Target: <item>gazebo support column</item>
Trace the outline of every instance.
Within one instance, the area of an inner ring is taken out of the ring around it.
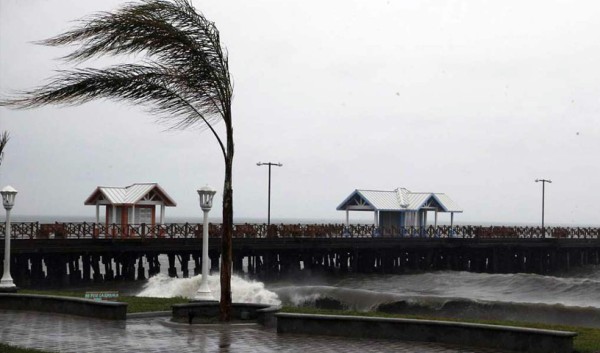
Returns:
[[[98,204],[96,204],[96,224],[100,223],[99,222],[100,216],[99,217],[100,213],[100,205]]]
[[[380,211],[376,210],[374,212],[374,225],[373,236],[381,236],[381,233],[379,229],[379,212]]]
[[[346,214],[345,225],[344,229],[342,233],[342,236],[346,237],[350,236],[349,219],[349,211],[350,210],[346,209]]]
[[[438,229],[438,212],[437,207],[434,211],[435,216],[434,219],[434,224],[435,236],[437,237],[439,236]]]
[[[165,209],[165,205],[163,204],[161,204],[160,222],[161,225],[164,225],[164,219]]]

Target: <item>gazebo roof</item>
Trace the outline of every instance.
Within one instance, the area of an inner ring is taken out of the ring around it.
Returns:
[[[443,193],[421,192],[412,192],[404,188],[400,188],[390,191],[357,189],[348,196],[336,209],[341,210],[388,211],[417,211],[433,203],[443,212],[448,212],[459,213],[463,210],[449,197]]]
[[[100,186],[88,197],[84,203],[86,205],[96,205],[98,201],[102,200],[109,204],[116,205],[134,205],[146,199],[151,200],[157,197],[163,202],[165,206],[176,206],[176,202],[156,183],[136,183],[129,186],[123,187],[106,187]]]

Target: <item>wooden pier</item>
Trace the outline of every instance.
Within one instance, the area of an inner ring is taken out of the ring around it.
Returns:
[[[542,237],[537,230],[512,227],[456,227],[452,229],[412,229],[393,235],[364,226],[347,229],[340,225],[287,225],[291,233],[285,233],[283,226],[277,226],[272,234],[262,225],[239,225],[233,243],[233,271],[261,279],[292,275],[323,273],[377,273],[388,274],[424,271],[450,270],[495,273],[514,273],[518,272],[548,274],[578,266],[600,264],[600,237],[596,228],[547,229],[546,237]],[[119,280],[142,280],[161,272],[173,277],[188,277],[201,273],[201,225],[193,224],[177,225],[180,234],[169,233],[169,226],[144,233],[139,230],[97,232],[97,225],[92,224],[82,233],[87,224],[57,224],[49,225],[17,224],[12,242],[11,271],[17,286],[57,286]],[[214,225],[209,247],[211,271],[219,271],[220,245],[218,225]],[[319,230],[314,236],[306,236],[306,229]],[[183,234],[183,227],[189,233]]]

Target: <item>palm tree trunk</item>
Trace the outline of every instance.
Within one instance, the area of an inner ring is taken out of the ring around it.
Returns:
[[[227,151],[225,159],[225,176],[223,198],[223,227],[221,247],[221,264],[220,277],[221,287],[220,310],[220,317],[221,321],[231,321],[232,300],[231,295],[231,280],[232,258],[232,244],[233,222],[233,201],[232,178],[232,170],[234,146],[233,145],[233,132],[231,124],[227,124]]]

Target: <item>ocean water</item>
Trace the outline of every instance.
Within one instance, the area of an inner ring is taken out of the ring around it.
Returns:
[[[583,277],[579,273],[573,276],[545,276],[534,274],[493,274],[447,271],[400,275],[361,274],[344,276],[338,279],[326,278],[314,284],[308,279],[296,284],[292,279],[272,283],[268,286],[278,292],[287,302],[298,304],[304,299],[297,297],[300,291],[307,293],[318,293],[330,288],[334,290],[347,290],[354,291],[362,297],[373,296],[372,302],[357,303],[356,310],[368,310],[392,298],[401,297],[458,298],[480,301],[498,301],[520,303],[559,304],[569,306],[592,307],[600,309],[600,267],[591,269],[586,269],[590,277]],[[348,295],[340,293],[336,299],[349,300]],[[327,295],[337,295],[332,292]]]
[[[234,302],[254,302],[298,306],[308,306],[366,311],[378,311],[439,317],[540,322],[600,327],[600,266],[588,266],[552,276],[532,274],[493,274],[447,271],[394,275],[363,274],[347,275],[307,275],[285,278],[265,283],[250,280],[236,276],[232,279],[232,294]],[[200,282],[200,276],[187,279],[169,278],[162,274],[147,281],[136,295],[143,296],[177,296],[192,297]],[[217,299],[219,291],[219,277],[210,275],[209,284]]]

